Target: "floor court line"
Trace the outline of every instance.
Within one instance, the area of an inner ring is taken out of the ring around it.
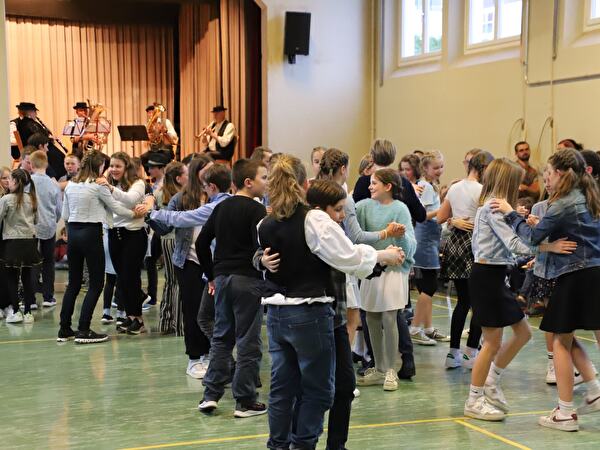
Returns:
[[[439,423],[458,423],[461,425],[466,426],[496,439],[525,450],[531,450],[529,448],[483,429],[470,424],[464,421],[469,419],[465,417],[447,417],[443,418],[418,419],[394,422],[366,424],[362,425],[350,425],[349,430],[359,430],[411,425]],[[156,449],[171,448],[194,445],[195,446],[255,439],[267,438],[269,434],[256,434],[254,435],[247,435],[186,441],[158,444],[136,447],[125,448],[120,450],[149,450]],[[550,411],[527,411],[529,412],[511,413],[507,414],[508,417],[528,416],[546,414]]]
[[[460,419],[453,422],[456,423],[478,432],[482,434],[487,435],[486,436],[504,443],[513,447],[518,448],[522,450],[532,450],[528,447],[511,440],[482,428],[474,425],[470,423]]]

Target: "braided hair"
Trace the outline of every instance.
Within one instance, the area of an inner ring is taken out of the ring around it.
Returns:
[[[320,163],[320,170],[317,176],[317,179],[331,180],[342,167],[348,167],[349,162],[349,158],[348,154],[336,148],[330,148],[323,153]]]

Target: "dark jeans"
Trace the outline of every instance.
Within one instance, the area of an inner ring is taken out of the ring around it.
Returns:
[[[111,307],[113,296],[117,302],[119,302],[118,298],[119,298],[118,292],[116,289],[117,276],[114,274],[106,273],[105,278],[105,284],[103,294],[103,309],[110,309]]]
[[[259,372],[260,363],[262,356],[260,335],[262,318],[262,308],[260,302],[260,279],[237,275],[220,275],[215,278],[215,321],[214,330],[211,346],[211,359],[209,367],[203,382],[205,386],[204,399],[217,401],[223,396],[225,385],[231,378],[231,363],[233,347],[237,345],[237,361],[232,383],[232,394],[238,403],[253,402],[257,398],[256,388]]]
[[[177,277],[179,285],[179,293],[182,305],[184,333],[184,337],[186,349],[186,353],[191,360],[195,360],[204,355],[208,355],[210,350],[210,341],[202,332],[197,322],[198,312],[200,307],[201,293],[204,289],[205,283],[202,278],[202,270],[201,266],[187,259],[183,269],[175,267],[175,273]]]
[[[327,450],[344,450],[346,442],[348,438],[348,433],[351,410],[351,404],[354,398],[353,392],[356,386],[353,367],[352,354],[347,329],[345,325],[334,328],[335,352],[335,391],[333,404],[329,412],[327,444]]]
[[[50,300],[54,298],[55,266],[54,254],[55,246],[55,238],[44,240],[39,238],[38,243],[39,250],[42,257],[42,264],[32,269],[32,282],[35,287],[39,281],[40,272],[42,279],[42,288],[43,300]]]
[[[289,448],[290,444],[294,447],[305,449],[314,449],[323,430],[324,413],[332,406],[334,398],[335,366],[335,354],[333,324],[334,312],[329,304],[305,304],[293,306],[268,306],[267,317],[267,330],[269,342],[269,352],[272,358],[271,385],[268,414],[270,434],[267,446],[272,449]]]
[[[117,275],[117,282],[116,286],[117,292],[122,293],[123,298],[119,298],[120,303],[124,306],[127,316],[142,316],[142,308],[143,298],[141,282],[141,272],[147,247],[147,234],[144,229],[136,230],[128,230],[124,228],[114,228],[109,230],[109,250],[112,262]]]
[[[83,331],[89,330],[94,309],[103,288],[104,280],[105,259],[102,238],[102,223],[68,223],[67,228],[69,237],[67,247],[69,266],[68,284],[63,299],[60,316],[60,326],[70,328],[76,300],[81,288],[83,276],[84,260],[87,265],[89,274],[89,285],[81,309],[78,330]]]
[[[147,294],[152,298],[150,303],[155,304],[157,300],[158,277],[157,262],[162,254],[162,249],[160,236],[158,234],[154,233],[151,239],[150,246],[150,256],[146,257],[144,262],[147,273],[147,279],[148,283],[147,290]]]
[[[6,269],[5,270],[4,264],[0,262],[0,292],[8,292],[8,285]],[[9,295],[2,295],[0,298],[0,308],[8,307],[11,303]]]
[[[462,333],[470,307],[470,299],[468,283],[468,279],[459,279],[453,280],[457,293],[457,303],[453,311],[451,321],[451,333],[450,348],[456,349],[460,349],[460,341]],[[471,319],[469,335],[467,342],[467,346],[471,348],[478,348],[482,332],[480,326],[473,324],[473,320]]]
[[[6,271],[6,279],[8,291],[8,296],[14,312],[15,313],[19,311],[18,287],[19,276],[23,284],[24,298],[24,313],[26,314],[30,312],[31,306],[35,301],[35,297],[32,274],[33,270],[31,267],[15,268],[9,267],[5,269]]]
[[[208,285],[206,285],[203,291],[197,319],[198,325],[203,333],[210,341],[212,338],[214,330],[215,316],[215,303],[214,296],[208,293]]]

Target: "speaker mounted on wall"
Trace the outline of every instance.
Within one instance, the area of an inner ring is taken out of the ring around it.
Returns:
[[[296,60],[296,55],[309,55],[310,25],[311,14],[304,12],[293,12],[287,11],[285,18],[285,29],[284,52],[288,57],[288,62],[291,64],[295,64]]]

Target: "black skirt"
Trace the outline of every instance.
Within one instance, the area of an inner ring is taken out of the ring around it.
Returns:
[[[512,292],[506,282],[507,266],[501,265],[487,265],[474,263],[469,283],[469,291],[473,313],[473,321],[478,325],[484,327],[501,328],[515,324],[525,317],[516,299],[516,295]]]
[[[441,255],[440,261],[441,267],[441,278],[450,280],[457,279],[468,279],[471,273],[473,262],[473,257],[471,245],[472,239],[472,233],[453,228],[450,235],[446,240],[440,249]]]
[[[540,330],[556,333],[570,333],[576,330],[600,330],[600,293],[598,289],[598,281],[600,277],[600,267],[594,267],[571,272],[558,277],[540,326]]]
[[[10,239],[8,240],[4,240],[1,251],[1,257],[5,267],[10,268],[32,267],[41,264],[42,260],[41,256],[38,250],[38,239]]]

